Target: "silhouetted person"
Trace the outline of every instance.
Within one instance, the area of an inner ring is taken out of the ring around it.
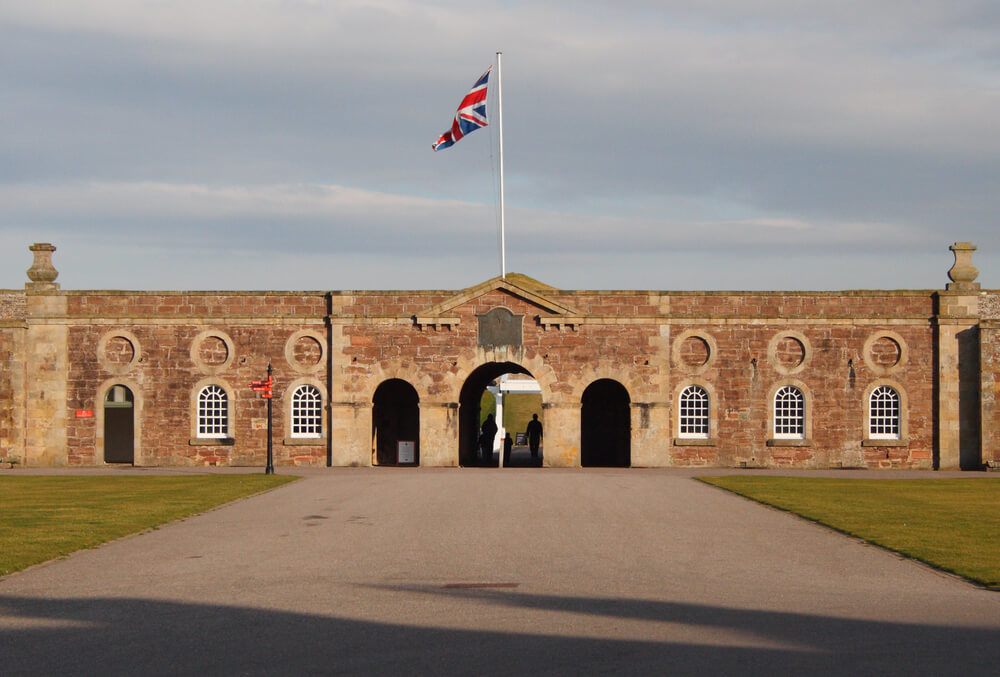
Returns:
[[[532,420],[528,422],[526,429],[526,433],[531,454],[533,458],[538,456],[539,447],[543,434],[543,427],[538,418],[538,414],[533,414]]]
[[[481,427],[480,445],[481,445],[484,460],[492,461],[492,454],[494,446],[495,437],[498,431],[498,428],[495,422],[493,414],[489,414]]]
[[[504,466],[509,465],[513,446],[513,440],[509,432],[505,436],[503,444],[503,462]]]

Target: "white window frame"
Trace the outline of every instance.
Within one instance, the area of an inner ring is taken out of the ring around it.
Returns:
[[[290,437],[300,439],[317,439],[322,437],[323,427],[323,400],[322,393],[319,388],[311,384],[302,384],[295,388],[291,396],[289,421],[290,429]]]
[[[793,385],[783,385],[775,392],[772,402],[772,427],[774,439],[805,439],[806,419],[806,402],[805,393],[799,388]],[[795,394],[793,398],[786,397]],[[779,403],[783,404],[779,410]]]
[[[902,420],[902,405],[900,393],[890,385],[880,385],[873,389],[868,399],[868,438],[875,440],[896,440],[901,439]]]
[[[707,389],[697,384],[691,384],[684,388],[678,396],[678,438],[689,439],[709,439],[710,431],[710,395]]]
[[[227,439],[230,435],[229,395],[225,388],[217,384],[210,384],[205,386],[199,391],[197,399],[197,438],[206,439]]]

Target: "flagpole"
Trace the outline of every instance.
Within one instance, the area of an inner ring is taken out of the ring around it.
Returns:
[[[499,199],[500,221],[500,249],[501,277],[506,278],[505,237],[504,181],[503,144],[502,85],[502,77],[501,62],[502,52],[497,51],[496,55],[497,61],[497,108],[499,132],[498,136],[499,142]]]

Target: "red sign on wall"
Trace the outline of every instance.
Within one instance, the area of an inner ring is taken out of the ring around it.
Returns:
[[[75,411],[75,418],[94,418],[94,410],[79,409]]]

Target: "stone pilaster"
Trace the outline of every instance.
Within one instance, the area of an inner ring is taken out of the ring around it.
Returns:
[[[632,467],[665,467],[670,465],[669,440],[665,441],[664,431],[671,432],[671,417],[670,402],[631,403],[631,447],[630,454]]]
[[[951,282],[947,285],[947,290],[938,294],[937,340],[938,384],[938,469],[971,469],[980,467],[982,463],[980,444],[980,387],[979,284],[975,282],[978,271],[972,263],[971,256],[976,247],[969,242],[957,242],[949,248],[955,253],[955,263],[948,273]]]
[[[56,247],[46,243],[39,243],[29,247],[34,255],[33,266],[27,270],[30,281],[25,284],[26,293],[25,382],[25,403],[24,464],[34,466],[58,466],[67,464],[68,374],[68,327],[58,321],[67,315],[66,297],[61,294],[55,280],[59,274],[52,265],[51,256]]]
[[[29,291],[27,297],[28,325],[25,340],[25,465],[67,465],[66,433],[68,405],[67,400],[67,386],[69,378],[68,342],[69,330],[65,324],[48,323],[52,319],[66,316],[66,298],[54,290],[50,293]]]
[[[359,403],[340,401],[332,401],[331,406],[331,432],[332,466],[372,466],[372,407],[370,403]]]
[[[543,442],[543,462],[546,467],[579,467],[581,463],[581,404],[577,402],[553,402],[543,404],[545,426]]]
[[[426,402],[420,401],[420,465],[431,467],[454,467],[459,465],[458,451],[459,447],[459,425],[458,402]]]

